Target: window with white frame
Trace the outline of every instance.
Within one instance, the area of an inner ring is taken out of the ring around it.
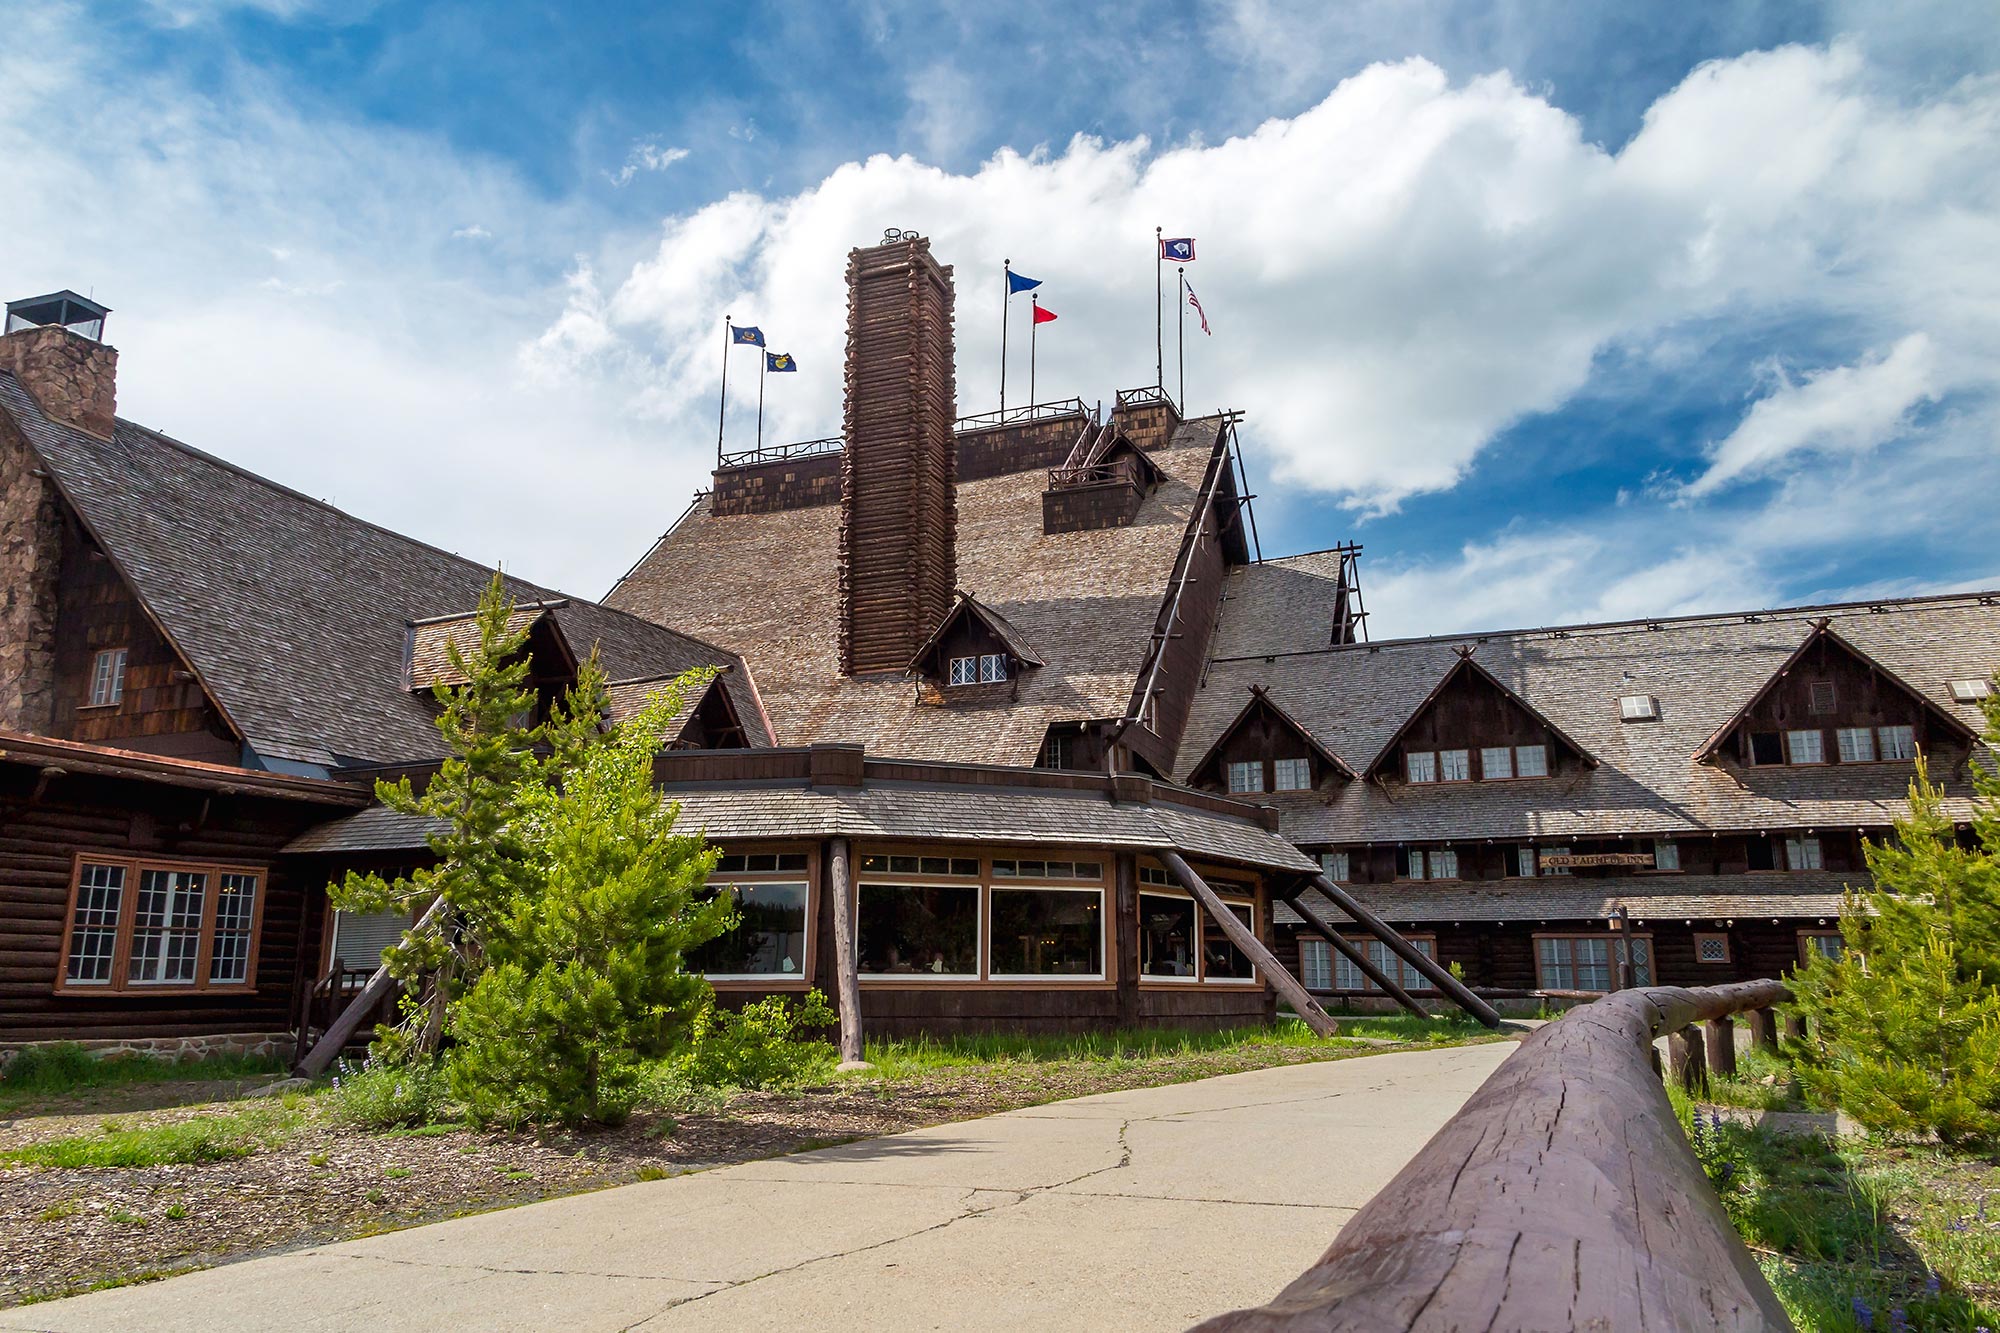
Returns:
[[[1227,774],[1228,790],[1233,794],[1263,792],[1263,762],[1255,760],[1231,762],[1227,764]]]
[[[1650,939],[1643,936],[1600,935],[1541,936],[1536,938],[1537,982],[1539,989],[1557,991],[1609,992],[1619,984],[1617,963],[1630,959],[1629,983],[1638,987],[1652,984]]]
[[[1516,775],[1523,778],[1547,776],[1548,770],[1546,746],[1538,744],[1515,747]]]
[[[809,892],[806,882],[749,882],[731,883],[723,889],[734,897],[740,918],[736,927],[688,952],[687,968],[714,979],[800,977],[805,975]]]
[[[1008,678],[1006,657],[1001,654],[982,654],[979,663],[979,676],[981,683],[990,683],[1004,681]]]
[[[1437,755],[1433,752],[1420,752],[1414,751],[1406,753],[1406,770],[1407,780],[1412,783],[1428,783],[1437,781]]]
[[[990,892],[989,976],[995,978],[1065,977],[1076,979],[1101,979],[1104,974],[1103,893],[1101,889],[996,887]]]
[[[1329,879],[1337,883],[1347,883],[1350,878],[1350,854],[1346,851],[1329,851],[1320,853],[1318,858],[1323,872]]]
[[[1992,688],[1990,680],[1978,678],[1954,679],[1949,682],[1949,692],[1952,699],[1960,703],[1975,703],[1990,696]]]
[[[1411,848],[1402,850],[1398,853],[1404,879],[1421,881],[1427,878],[1425,852],[1421,849]]]
[[[1836,731],[1837,751],[1840,763],[1856,763],[1873,762],[1876,757],[1875,736],[1872,727],[1841,727]]]
[[[1677,844],[1671,841],[1655,840],[1653,845],[1654,869],[1664,871],[1677,871],[1681,868]]]
[[[1785,735],[1787,762],[1796,765],[1808,765],[1824,763],[1824,735],[1819,729],[1786,730]]]
[[[1905,725],[1878,727],[1877,732],[1879,743],[1880,755],[1883,760],[1898,761],[1914,759],[1915,753],[1914,727]]]
[[[90,706],[116,705],[122,701],[128,649],[120,647],[100,651],[95,655],[91,680]]]
[[[1533,847],[1516,847],[1513,852],[1517,874],[1521,877],[1535,877],[1537,873],[1537,857]]]
[[[1628,695],[1619,697],[1620,715],[1622,721],[1653,721],[1659,718],[1658,699],[1654,696],[1648,695]]]
[[[1325,940],[1300,939],[1300,980],[1308,990],[1331,990],[1334,986],[1330,946]]]
[[[1310,760],[1302,757],[1276,759],[1273,764],[1273,790],[1278,791],[1301,791],[1311,788]]]
[[[1370,937],[1355,940],[1371,964],[1408,992],[1429,988],[1431,983],[1414,967],[1395,954],[1383,941]],[[1380,989],[1350,960],[1342,955],[1334,961],[1335,989],[1376,991]],[[1406,937],[1416,950],[1427,958],[1435,958],[1435,941],[1429,937]]]
[[[1567,856],[1570,852],[1569,846],[1553,846],[1539,849],[1535,857],[1538,874],[1556,876],[1566,876],[1572,874],[1568,866],[1551,866],[1546,863],[1546,858],[1553,856]]]
[[[951,686],[973,685],[979,682],[980,660],[978,656],[959,656],[950,658],[948,682]]]
[[[1791,870],[1817,870],[1823,868],[1821,842],[1817,837],[1802,836],[1786,838],[1785,843],[1787,868]]]
[[[1078,880],[1101,881],[1103,877],[1103,863],[1099,861],[1078,861],[1010,858],[1004,859],[996,858],[991,863],[991,872],[994,878],[1013,878],[1035,880]]]
[[[1139,898],[1141,960],[1140,970],[1143,977],[1155,980],[1193,981],[1198,979],[1198,929],[1196,908],[1192,898],[1142,893]]]
[[[1470,752],[1465,749],[1447,749],[1439,752],[1439,768],[1441,780],[1447,782],[1462,782],[1471,780]]]
[[[1204,981],[1249,981],[1255,978],[1254,966],[1248,956],[1239,951],[1219,925],[1204,919],[1202,931],[1203,977]],[[1224,906],[1253,934],[1255,930],[1253,910],[1250,906],[1224,902]]]
[[[88,858],[78,862],[72,879],[63,965],[58,984],[63,987],[146,990],[249,989],[253,981],[264,872],[238,867],[113,858]]]
[[[969,979],[979,976],[980,890],[978,885],[908,885],[865,883],[859,885],[856,928],[860,973],[877,976],[920,975]]]
[[[1456,850],[1451,848],[1439,848],[1428,851],[1429,878],[1433,880],[1459,878],[1458,856]]]
[[[1480,752],[1481,777],[1486,781],[1509,779],[1514,777],[1513,750],[1510,746],[1483,747]]]

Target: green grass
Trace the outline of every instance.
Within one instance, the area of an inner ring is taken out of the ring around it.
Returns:
[[[286,1062],[274,1057],[217,1056],[195,1061],[172,1061],[144,1056],[94,1057],[77,1043],[52,1043],[23,1049],[0,1073],[0,1109],[83,1090],[175,1081],[249,1079],[284,1072]]]
[[[280,1143],[305,1118],[293,1107],[281,1102],[238,1113],[211,1115],[140,1128],[107,1127],[95,1133],[48,1141],[0,1152],[0,1162],[65,1169],[91,1167],[131,1168],[214,1162],[243,1157]]]
[[[1712,1104],[1767,1111],[1801,1111],[1809,1108],[1790,1062],[1783,1055],[1758,1048],[1738,1052],[1738,1067],[1735,1076],[1711,1075],[1709,1091],[1701,1099]]]

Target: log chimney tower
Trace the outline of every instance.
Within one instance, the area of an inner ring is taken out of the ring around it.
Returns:
[[[955,375],[952,270],[935,262],[928,241],[911,233],[890,233],[880,245],[850,251],[840,534],[841,670],[847,675],[904,669],[953,605],[955,581]]]

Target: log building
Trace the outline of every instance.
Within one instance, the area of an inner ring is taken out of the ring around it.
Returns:
[[[1264,561],[1249,536],[1233,412],[1189,419],[1158,386],[1120,392],[1108,414],[1075,399],[963,418],[954,400],[952,271],[907,235],[851,254],[844,435],[721,457],[707,489],[599,603],[510,579],[544,702],[597,651],[621,711],[690,666],[717,668],[658,767],[660,783],[723,850],[716,880],[739,898],[743,924],[696,960],[726,996],[843,988],[875,1031],[1240,1022],[1323,999],[1433,992],[1441,961],[1486,994],[1530,1003],[1646,980],[1690,984],[1780,973],[1808,950],[1836,947],[1840,887],[1865,880],[1860,843],[1887,830],[1921,747],[1965,817],[1981,699],[2000,659],[2000,597],[1977,595],[1367,643],[1353,547]],[[323,885],[349,866],[392,867],[426,856],[426,828],[373,805],[368,781],[385,768],[422,774],[440,758],[431,696],[490,571],[347,515],[119,417],[103,307],[64,292],[10,306],[0,374],[0,1045],[69,1036],[135,1044],[264,1043],[314,1025],[406,922],[331,912]]]

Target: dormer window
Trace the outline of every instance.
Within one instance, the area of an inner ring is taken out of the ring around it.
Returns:
[[[1822,731],[1813,730],[1790,730],[1785,733],[1785,750],[1788,763],[1795,765],[1814,765],[1825,763],[1824,738]]]
[[[1312,784],[1310,760],[1304,757],[1278,759],[1273,761],[1273,790],[1278,791],[1294,791],[1309,790]]]
[[[1248,761],[1232,762],[1227,765],[1228,788],[1231,794],[1257,793],[1264,790],[1262,761]]]
[[[1954,701],[1960,703],[1975,703],[1990,696],[1992,687],[1988,680],[1975,678],[1953,680],[1949,682],[1949,692]]]
[[[909,664],[909,670],[919,677],[919,698],[934,703],[949,702],[940,690],[1003,684],[1044,663],[1027,646],[1016,629],[993,609],[982,605],[967,593],[960,592],[955,605]]]
[[[1589,769],[1597,761],[1522,697],[1477,663],[1468,649],[1388,740],[1363,772],[1369,777],[1410,783],[1484,783],[1548,777],[1553,761],[1552,749],[1560,749],[1569,762]]]
[[[1441,780],[1447,782],[1462,782],[1471,780],[1471,763],[1469,749],[1448,749],[1439,752],[1439,770]]]
[[[90,705],[94,707],[115,705],[122,702],[128,649],[122,647],[100,651],[95,656],[91,681]]]
[[[1406,756],[1406,770],[1407,780],[1412,783],[1429,783],[1437,781],[1437,757],[1434,752],[1422,751],[1411,751]]]
[[[1253,687],[1246,707],[1187,772],[1185,780],[1192,786],[1239,795],[1269,792],[1286,793],[1315,791],[1331,777],[1352,780],[1353,772],[1262,690]]]
[[[1009,677],[1006,655],[995,653],[952,657],[949,664],[949,685],[956,686],[1003,682]]]

